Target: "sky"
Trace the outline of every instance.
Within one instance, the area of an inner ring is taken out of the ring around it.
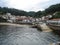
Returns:
[[[20,10],[31,11],[37,11],[41,10],[41,11],[47,8],[52,5],[60,3],[60,0],[0,0],[0,6],[3,7],[15,8]]]

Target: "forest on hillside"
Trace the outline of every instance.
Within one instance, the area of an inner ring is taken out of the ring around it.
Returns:
[[[45,9],[46,10],[40,11],[36,11],[38,12],[33,11],[29,11],[29,12],[22,10],[20,10],[12,8],[4,7],[0,7],[0,14],[12,13],[10,14],[15,15],[18,16],[16,15],[23,16],[27,16],[36,17],[40,17],[45,16],[51,14],[51,15],[55,13],[55,12],[60,12],[60,8],[60,4],[54,4],[56,5],[52,5]],[[59,14],[59,15],[55,16],[60,18],[60,15],[59,17],[60,14],[60,13]]]

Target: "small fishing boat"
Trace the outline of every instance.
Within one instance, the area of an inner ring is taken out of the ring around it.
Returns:
[[[47,21],[47,25],[55,32],[59,34],[60,34],[60,19],[59,21],[55,21],[54,19],[54,21],[50,20],[51,21]]]
[[[48,20],[47,23],[47,25],[51,28],[55,30],[60,30],[60,20]]]

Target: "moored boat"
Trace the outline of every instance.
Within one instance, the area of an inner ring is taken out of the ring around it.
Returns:
[[[59,21],[55,21],[49,20],[51,21],[47,21],[47,25],[55,32],[59,34],[60,34],[60,19]]]

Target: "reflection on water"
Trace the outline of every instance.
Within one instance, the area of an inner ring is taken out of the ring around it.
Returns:
[[[0,26],[0,45],[50,45],[48,44],[56,42],[60,41],[60,40],[59,36],[54,34],[51,32],[40,32],[35,28],[31,28],[27,27],[29,28],[25,27],[20,27],[6,26]]]

